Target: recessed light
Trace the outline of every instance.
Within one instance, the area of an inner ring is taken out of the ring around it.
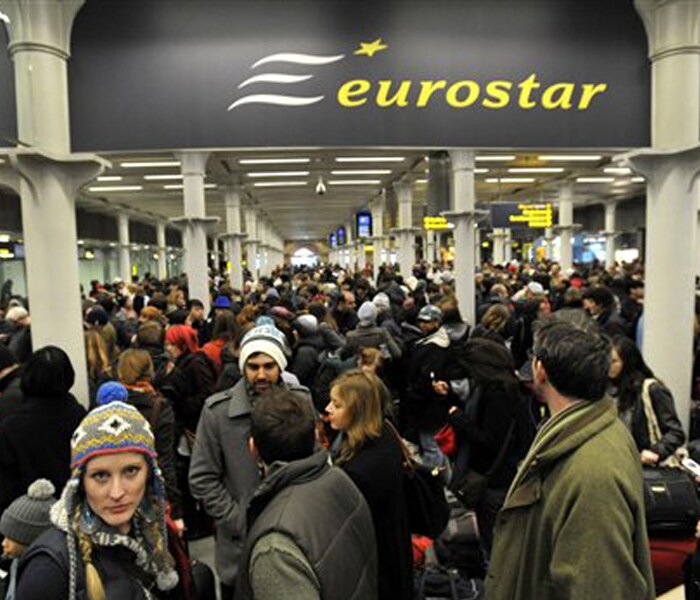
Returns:
[[[121,176],[101,176],[97,177],[97,182],[111,182],[120,181],[124,178]]]
[[[405,157],[390,156],[388,157],[370,156],[372,157],[339,157],[335,158],[335,161],[341,163],[351,163],[366,162],[370,163],[383,162],[392,162],[396,163],[405,161]]]
[[[309,182],[303,181],[291,181],[287,182],[279,181],[275,181],[273,182],[257,182],[253,183],[253,187],[278,187],[307,186]]]
[[[168,184],[163,186],[163,189],[168,190],[180,190],[184,189],[184,185],[182,184]],[[207,183],[209,184],[204,184],[204,189],[214,189],[218,186],[217,185],[212,183]]]
[[[615,181],[615,178],[611,177],[578,177],[575,182],[582,183],[611,183]]]
[[[554,167],[514,167],[512,168],[508,168],[508,173],[562,173],[564,170],[564,168]]]
[[[327,183],[330,185],[342,186],[343,185],[349,186],[354,185],[354,186],[373,185],[377,185],[381,184],[381,180],[371,179],[366,180],[331,180]]]
[[[179,174],[169,174],[165,175],[145,175],[143,179],[151,181],[166,180],[179,180],[183,179],[183,175]]]
[[[499,182],[499,178],[486,178],[484,181],[487,183],[497,183]]]
[[[143,186],[137,185],[128,185],[126,186],[102,186],[88,187],[89,191],[94,192],[116,192],[135,191],[139,191],[143,190]]]
[[[310,162],[310,158],[304,157],[296,157],[292,158],[276,158],[244,159],[239,159],[239,164],[246,165],[255,165],[278,164],[305,164]]]
[[[531,178],[525,177],[526,178],[518,177],[504,177],[499,179],[501,183],[530,183],[535,182],[535,178]]]
[[[598,161],[603,157],[600,155],[541,155],[537,158],[542,161],[572,161],[570,162],[579,161]]]
[[[355,170],[349,169],[351,170],[332,170],[330,174],[337,176],[351,175],[355,176],[360,175],[385,175],[393,173],[390,169],[379,169]]]
[[[491,161],[494,162],[505,162],[515,160],[515,155],[482,155],[480,156],[476,156],[475,160],[481,162]]]
[[[631,182],[636,183],[644,183],[646,178],[639,176],[636,177],[632,177],[630,180]]]
[[[487,173],[491,170],[487,168],[475,168],[474,171],[475,174],[482,174]]]
[[[127,168],[150,168],[173,167],[180,167],[180,161],[127,161],[119,163],[121,166]]]
[[[607,167],[603,169],[605,173],[616,175],[629,175],[633,172],[629,167]]]
[[[428,179],[416,179],[415,182],[417,184],[426,184],[428,183]]]
[[[308,171],[272,171],[268,172],[250,172],[246,174],[251,178],[274,177],[301,177],[308,176],[310,172]]]

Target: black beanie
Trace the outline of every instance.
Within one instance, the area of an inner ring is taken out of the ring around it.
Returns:
[[[11,366],[19,364],[17,360],[11,351],[7,347],[0,343],[0,372]]]

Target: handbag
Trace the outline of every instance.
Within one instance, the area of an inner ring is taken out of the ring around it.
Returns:
[[[508,432],[496,458],[487,473],[483,474],[469,468],[460,480],[454,487],[453,491],[456,497],[463,503],[465,507],[474,509],[480,504],[483,499],[489,484],[492,475],[501,465],[504,459],[515,429],[515,420],[510,425]]]
[[[409,451],[393,424],[387,419],[386,423],[393,433],[401,449],[403,457],[403,494],[411,533],[422,535],[432,538],[437,538],[445,528],[449,520],[450,512],[443,485],[438,468],[429,468],[416,462],[411,456]]]
[[[648,429],[650,444],[653,445],[659,442],[662,438],[662,434],[654,408],[651,400],[650,389],[653,384],[658,381],[653,378],[648,378],[644,380],[642,388],[642,401]],[[684,446],[680,446],[674,453],[659,464],[660,467],[682,468],[682,459],[689,457],[688,449]]]

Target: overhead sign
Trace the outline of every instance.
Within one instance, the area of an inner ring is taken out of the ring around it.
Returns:
[[[625,0],[523,0],[519,2],[468,0],[388,0],[360,5],[342,0],[237,0],[233,1],[91,0],[79,11],[73,29],[69,67],[73,150],[130,150],[264,146],[361,145],[455,147],[554,147],[647,146],[650,141],[650,72],[645,31],[632,3]]]
[[[553,207],[552,203],[529,203],[507,202],[495,202],[490,205],[491,221],[492,228],[547,228],[553,226]]]
[[[357,237],[362,239],[372,237],[372,216],[370,212],[359,212],[356,216],[356,225]]]
[[[448,229],[449,227],[447,219],[444,217],[431,217],[427,216],[423,218],[423,228],[426,230],[441,230]]]
[[[340,246],[345,246],[346,242],[346,231],[344,226],[342,226],[337,228],[336,235],[337,245]]]
[[[337,242],[336,235],[335,233],[331,233],[329,236],[329,244],[331,248],[336,248],[337,246]]]

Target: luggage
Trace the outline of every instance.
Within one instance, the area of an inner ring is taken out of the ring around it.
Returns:
[[[650,545],[652,565],[657,596],[662,594],[683,584],[684,580],[684,571],[683,566],[686,560],[695,552],[697,540],[692,536],[665,537],[651,536],[649,540]]]
[[[416,600],[477,600],[483,596],[483,586],[480,580],[474,579],[465,579],[457,570],[436,566],[431,566],[416,571],[414,575],[414,596]]]
[[[695,483],[683,470],[672,468],[645,468],[643,470],[647,528],[650,535],[683,534],[693,535],[700,515],[700,506]]]

